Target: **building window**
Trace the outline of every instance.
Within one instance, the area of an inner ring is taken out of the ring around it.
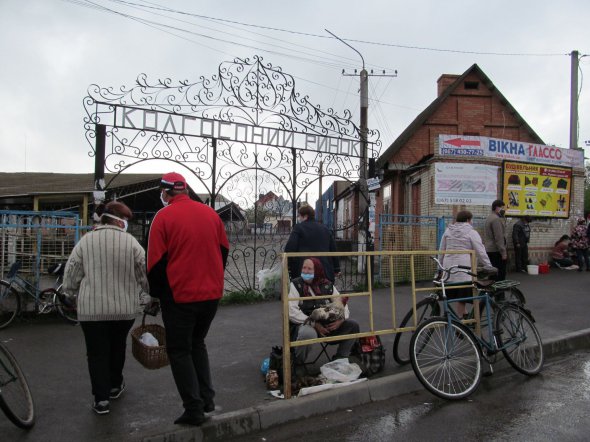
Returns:
[[[383,187],[383,214],[390,214],[391,212],[392,205],[391,204],[391,182]]]
[[[479,88],[479,82],[475,81],[465,81],[464,86],[465,89],[468,90],[475,90]]]

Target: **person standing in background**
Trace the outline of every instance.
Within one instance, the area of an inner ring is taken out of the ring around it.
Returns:
[[[444,254],[444,250],[474,250],[477,262],[477,268],[481,267],[493,275],[496,269],[493,268],[479,234],[472,226],[473,214],[469,211],[465,210],[459,212],[456,217],[456,221],[448,226],[441,239],[440,250],[440,259],[442,266],[448,268],[455,265],[472,267],[471,255],[467,254]],[[473,296],[473,291],[472,287],[460,288],[447,287],[447,299],[467,298]],[[462,272],[450,273],[447,283],[452,284],[459,284],[472,285],[472,277]],[[466,310],[465,302],[456,302],[456,312],[459,318],[462,318]]]
[[[587,229],[584,218],[580,218],[571,233],[571,245],[576,254],[577,259],[578,271],[583,271],[584,263],[586,266],[586,270],[590,272],[590,261],[588,252],[589,244],[589,240],[587,236]]]
[[[507,253],[505,233],[505,203],[501,200],[496,200],[492,202],[491,212],[485,221],[484,232],[484,245],[492,266],[498,268],[498,273],[494,279],[497,281],[504,280],[506,276],[507,258]]]
[[[285,247],[285,252],[336,252],[335,242],[332,235],[328,228],[315,220],[315,211],[311,206],[304,204],[298,210],[300,222],[294,226]],[[340,266],[338,257],[317,257],[321,262],[325,272],[326,278],[334,284],[335,279],[340,273]],[[302,258],[289,258],[288,267],[291,280],[300,276],[303,260]]]
[[[148,242],[148,278],[151,284],[151,297],[159,297],[166,334],[166,345],[172,372],[177,388],[183,402],[184,412],[174,423],[199,426],[209,418],[205,414],[215,410],[213,385],[205,339],[215,315],[224,287],[224,272],[229,251],[229,245],[223,223],[217,213],[210,207],[190,199],[186,181],[182,175],[173,172],[165,174],[161,181],[161,200],[165,207],[157,212],[152,222]],[[151,303],[157,305],[158,301],[154,299]],[[148,309],[155,310],[151,304]]]
[[[524,273],[527,273],[528,257],[528,244],[530,240],[530,223],[531,219],[528,215],[521,218],[513,225],[512,236],[515,254],[515,263],[516,271]]]

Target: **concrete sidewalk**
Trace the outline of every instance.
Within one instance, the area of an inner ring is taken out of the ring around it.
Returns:
[[[120,400],[112,403],[111,414],[97,417],[90,409],[91,398],[81,330],[51,318],[20,322],[0,332],[0,338],[15,353],[28,377],[36,402],[38,419],[35,427],[28,434],[14,427],[0,416],[0,434],[6,435],[8,440],[147,440],[151,441],[212,440],[225,440],[232,436],[252,432],[292,420],[388,398],[422,388],[410,368],[397,366],[391,355],[393,335],[382,336],[386,351],[386,369],[379,377],[354,386],[287,401],[274,399],[267,393],[259,367],[273,345],[281,344],[281,304],[277,301],[248,306],[229,306],[220,308],[209,335],[208,344],[214,381],[217,392],[216,403],[224,408],[222,413],[214,417],[201,428],[178,427],[171,422],[183,411],[169,368],[152,371],[144,369],[133,358],[129,349],[125,373],[128,389]],[[510,274],[509,278],[521,280],[521,288],[527,297],[527,306],[533,313],[549,356],[574,349],[590,346],[590,325],[586,313],[590,304],[590,272],[553,271],[547,275]],[[374,296],[375,329],[390,328],[389,289],[379,289]],[[368,329],[368,304],[365,298],[352,298],[350,305],[352,316],[360,322],[362,331]],[[406,287],[397,288],[398,321],[410,307],[410,290]]]

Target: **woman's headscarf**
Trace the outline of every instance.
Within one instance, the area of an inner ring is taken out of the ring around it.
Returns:
[[[326,277],[324,268],[320,260],[317,258],[311,257],[313,258],[305,258],[312,261],[314,266],[314,278],[310,284],[303,284],[304,297],[313,296],[309,289],[311,288],[315,294],[320,294],[321,290],[320,286],[324,284],[332,284]]]

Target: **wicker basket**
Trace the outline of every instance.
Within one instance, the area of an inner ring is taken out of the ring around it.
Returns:
[[[131,331],[132,343],[132,353],[136,360],[148,369],[159,369],[169,364],[165,343],[166,336],[164,327],[158,324],[145,324],[146,315],[144,313],[141,326],[137,327]],[[151,333],[158,341],[162,345],[156,346],[147,346],[140,341],[141,335],[146,332]]]

